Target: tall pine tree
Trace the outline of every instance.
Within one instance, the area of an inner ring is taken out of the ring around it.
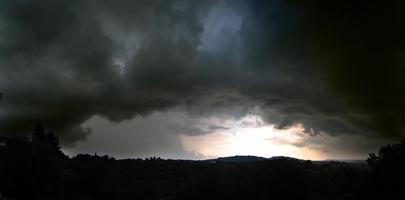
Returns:
[[[32,141],[37,142],[43,142],[45,139],[45,130],[43,126],[39,121],[34,127],[32,133]]]

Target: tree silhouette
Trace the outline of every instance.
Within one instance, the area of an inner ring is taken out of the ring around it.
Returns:
[[[51,145],[56,148],[60,150],[59,139],[53,132],[54,131],[50,131],[47,133],[42,123],[38,122],[34,127],[32,131],[32,141],[38,143],[45,143]]]
[[[60,149],[59,140],[59,138],[58,137],[54,135],[53,131],[49,131],[46,135],[45,133],[45,138],[46,142],[50,144],[59,149]]]
[[[401,140],[401,142],[397,144],[394,144],[381,147],[378,154],[372,153],[367,160],[369,164],[373,171],[374,184],[377,189],[373,191],[379,194],[375,194],[381,198],[388,199],[401,199],[405,196],[405,192],[403,189],[403,180],[405,180],[405,140]]]
[[[380,148],[378,154],[372,153],[368,157],[367,161],[372,168],[377,171],[383,170],[387,171],[388,170],[397,172],[402,171],[403,167],[405,167],[405,140],[401,140],[400,143],[396,144],[388,145]]]
[[[27,137],[10,137],[0,136],[0,193],[8,199],[18,200],[22,199],[39,200],[51,199],[56,200],[96,199],[101,200],[152,199],[193,199],[197,200],[201,199],[300,199],[304,200],[327,199],[341,200],[360,199],[400,199],[404,196],[402,180],[404,180],[405,142],[382,147],[377,154],[373,154],[367,159],[369,166],[365,162],[354,163],[323,161],[308,161],[296,159],[285,158],[238,162],[220,162],[176,160],[166,160],[154,156],[144,159],[129,159],[117,160],[108,156],[82,154],[71,158],[66,157],[59,148],[59,140],[52,131],[47,132],[41,123],[37,123],[32,130],[32,137],[30,141]]]
[[[32,131],[32,140],[35,142],[41,142],[45,141],[45,130],[43,126],[40,122],[37,122],[37,123],[34,127]]]

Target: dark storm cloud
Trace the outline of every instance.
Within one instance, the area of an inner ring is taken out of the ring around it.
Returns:
[[[307,2],[293,1],[271,1],[266,3],[253,1],[254,6],[252,14],[244,22],[246,27],[242,33],[246,38],[246,52],[249,58],[257,62],[256,67],[262,67],[262,71],[267,71],[283,78],[274,78],[273,86],[279,83],[280,87],[266,87],[273,91],[256,93],[276,95],[267,100],[270,109],[276,107],[275,112],[271,117],[280,122],[278,126],[283,127],[298,122],[303,123],[307,129],[313,132],[325,131],[331,134],[356,133],[384,136],[392,136],[396,137],[403,135],[404,121],[404,82],[401,78],[405,68],[401,59],[404,50],[403,45],[404,5],[399,1],[358,1],[349,3],[340,1],[311,1]]]
[[[108,58],[111,53],[112,44],[108,38],[100,34],[101,31],[94,18],[88,13],[81,10],[83,5],[78,1],[2,1],[1,14],[2,27],[1,32],[1,55],[0,60],[1,70],[0,81],[2,91],[5,96],[2,103],[2,109],[0,125],[3,134],[13,134],[26,132],[35,120],[42,121],[63,134],[65,141],[74,141],[84,137],[87,133],[79,125],[94,114],[94,99],[103,94],[107,94],[109,90],[113,90],[116,85],[115,77],[111,75],[113,71],[107,67]]]
[[[320,4],[321,9],[331,11],[321,22],[324,28],[316,31],[321,35],[319,45],[323,52],[322,56],[325,64],[328,64],[328,68],[323,69],[326,75],[327,83],[348,101],[351,107],[357,112],[366,116],[360,123],[365,127],[384,136],[393,137],[404,136],[405,86],[405,82],[401,75],[405,72],[405,68],[403,60],[405,41],[403,37],[405,21],[403,1],[371,1],[369,2],[357,2],[350,6],[340,5],[341,9],[346,15],[342,16],[333,9],[334,5]],[[313,18],[319,18],[325,14],[318,12],[313,12]]]
[[[297,123],[303,124],[308,134],[317,135],[323,132],[336,136],[344,134],[396,137],[402,135],[405,122],[404,111],[405,82],[400,78],[404,71],[403,10],[400,2],[361,1],[346,3],[338,1],[188,1],[80,1],[4,0],[0,7],[0,89],[3,94],[0,111],[0,131],[4,134],[23,134],[37,121],[41,121],[60,134],[65,143],[72,143],[85,137],[90,133],[82,128],[81,124],[96,114],[117,122],[139,115],[146,115],[156,110],[181,109],[192,117],[216,115],[240,118],[258,108],[257,113],[278,128],[287,128]],[[220,127],[203,127],[193,124],[179,127],[193,134],[202,134]]]
[[[1,11],[1,75],[0,82],[2,93],[6,95],[3,100],[0,126],[2,134],[20,134],[27,131],[35,121],[41,121],[57,131],[67,143],[84,138],[88,133],[79,126],[96,113],[114,121],[128,119],[138,114],[147,114],[155,110],[161,110],[179,104],[184,101],[192,88],[190,79],[184,81],[181,77],[196,51],[199,36],[203,30],[198,20],[199,11],[205,9],[203,4],[193,4],[175,1],[123,1],[112,4],[108,1],[2,1]],[[136,36],[135,42],[131,43],[131,36]],[[138,50],[131,53],[134,48]]]

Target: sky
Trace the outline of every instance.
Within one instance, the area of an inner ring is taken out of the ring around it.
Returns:
[[[381,1],[261,0],[64,0],[0,0],[0,134],[8,136],[28,136],[35,123],[39,121],[59,136],[64,152],[71,156],[81,153],[109,154],[118,158],[131,158],[155,156],[166,158],[199,159],[233,155],[288,156],[306,159],[362,159],[381,146],[401,139],[405,133],[405,30],[405,6],[403,1]]]

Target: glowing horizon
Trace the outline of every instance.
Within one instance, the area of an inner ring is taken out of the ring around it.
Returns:
[[[258,124],[249,124],[246,126],[236,126],[229,129],[203,135],[192,136],[184,134],[180,134],[180,140],[185,150],[193,153],[204,158],[212,158],[239,155],[248,155],[264,157],[283,156],[293,157],[303,159],[318,160],[327,159],[327,156],[319,150],[302,145],[301,144],[309,137],[308,134],[304,133],[304,128],[299,124],[287,129],[278,129],[274,127],[274,125],[267,124],[257,125]],[[263,123],[261,119],[259,119],[259,123]],[[243,119],[240,121],[247,121]]]

